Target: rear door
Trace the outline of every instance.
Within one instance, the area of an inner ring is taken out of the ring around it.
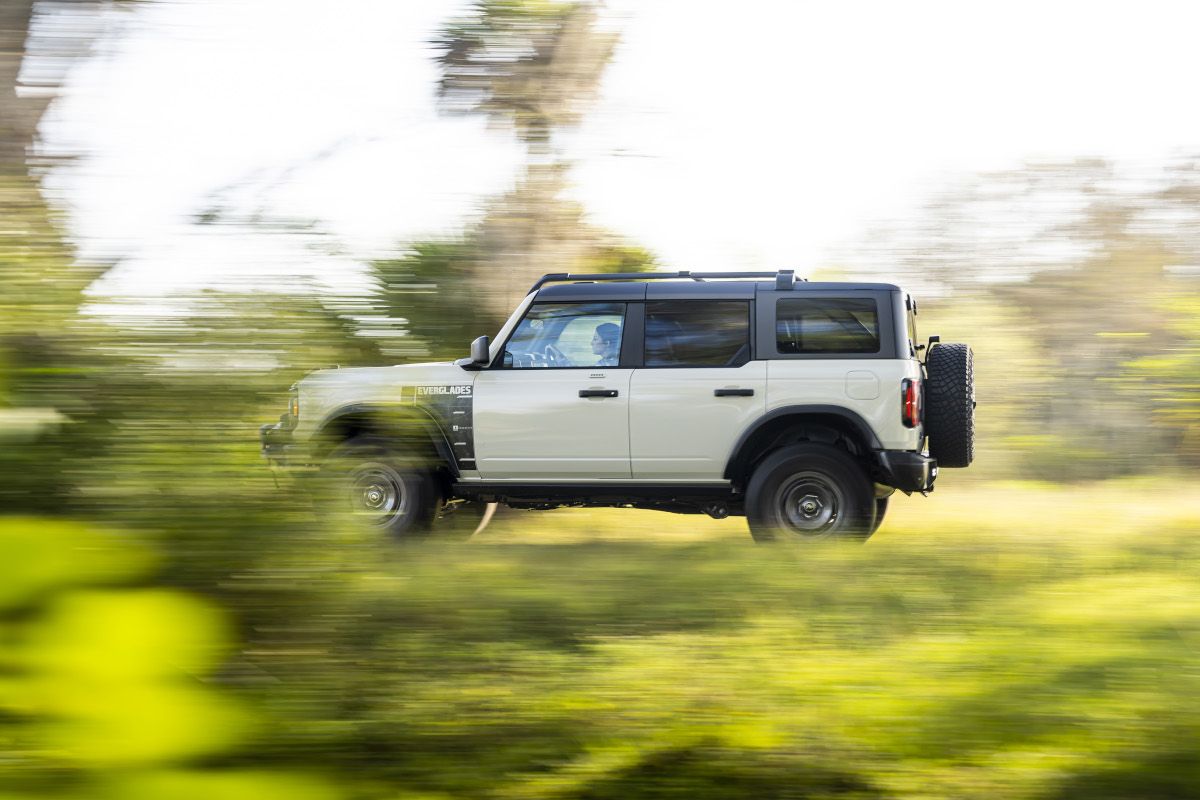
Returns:
[[[634,370],[631,382],[630,429],[631,462],[633,478],[690,481],[720,481],[736,440],[764,411],[766,398],[766,363],[752,359],[752,289],[707,297],[697,296],[696,287],[672,297],[670,288],[651,287],[645,307],[645,339],[642,365]]]

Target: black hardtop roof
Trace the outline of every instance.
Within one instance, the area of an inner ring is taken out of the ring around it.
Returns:
[[[679,299],[685,297],[726,297],[751,298],[759,291],[838,291],[896,291],[900,287],[885,283],[849,282],[812,282],[794,278],[790,270],[774,273],[746,272],[698,273],[687,272],[673,273],[660,272],[593,274],[571,274],[563,273],[546,275],[531,287],[530,293],[538,292],[539,298],[568,300],[601,299]]]

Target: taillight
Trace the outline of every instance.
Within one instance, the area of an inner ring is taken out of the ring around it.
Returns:
[[[902,423],[909,428],[917,427],[920,423],[921,416],[920,399],[920,385],[919,380],[907,379],[902,380],[901,390],[902,410]]]

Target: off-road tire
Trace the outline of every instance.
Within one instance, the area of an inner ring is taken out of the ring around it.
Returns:
[[[800,444],[782,448],[767,456],[755,470],[747,486],[746,509],[751,534],[758,542],[779,541],[807,542],[832,539],[862,541],[869,537],[873,529],[876,505],[873,485],[865,469],[846,451],[826,444]]]
[[[964,468],[972,463],[974,455],[974,426],[975,392],[973,378],[973,353],[967,344],[936,344],[929,352],[926,362],[925,431],[929,439],[930,455],[936,459],[939,467]]]
[[[429,534],[440,504],[436,484],[428,468],[420,460],[402,455],[385,439],[362,435],[347,441],[336,448],[324,462],[319,479],[322,488],[317,496],[323,515],[337,519],[355,521],[394,539],[411,539]]]

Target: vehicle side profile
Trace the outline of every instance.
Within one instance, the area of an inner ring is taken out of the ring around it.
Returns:
[[[469,357],[453,362],[317,371],[296,384],[287,414],[261,430],[263,452],[275,466],[319,473],[332,488],[331,501],[394,535],[409,536],[443,529],[474,530],[490,502],[526,509],[599,506],[651,509],[713,516],[744,515],[756,540],[865,539],[880,525],[892,492],[931,492],[940,467],[967,467],[974,457],[974,397],[972,351],[965,344],[917,343],[914,299],[891,283],[810,283],[784,270],[776,273],[650,273],[546,276],[536,283],[496,336],[476,339]]]

